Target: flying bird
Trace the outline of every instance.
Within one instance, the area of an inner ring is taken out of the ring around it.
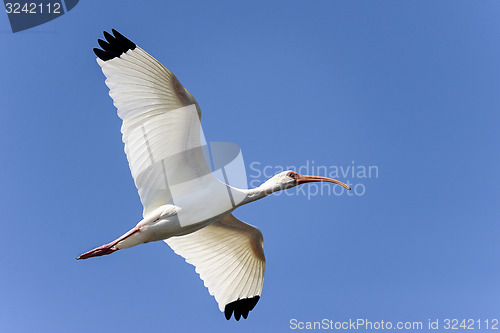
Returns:
[[[234,315],[234,319],[246,318],[260,298],[264,281],[265,261],[262,232],[257,228],[239,220],[231,214],[238,207],[265,197],[272,193],[310,182],[330,182],[351,189],[341,181],[325,177],[302,175],[290,170],[278,173],[258,187],[251,189],[241,189],[222,182],[215,176],[205,158],[200,130],[201,109],[195,99],[181,84],[175,75],[149,54],[112,28],[112,35],[104,31],[105,40],[98,39],[99,48],[94,48],[98,63],[106,77],[106,82],[122,123],[121,131],[129,166],[143,206],[143,218],[137,225],[115,240],[81,255],[76,259],[85,259],[109,254],[144,243],[163,240],[179,255],[196,267],[196,271],[228,320]]]

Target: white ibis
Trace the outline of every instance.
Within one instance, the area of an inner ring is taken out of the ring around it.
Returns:
[[[237,207],[262,198],[274,192],[290,188],[308,182],[331,182],[350,189],[346,184],[332,178],[302,175],[292,171],[280,172],[255,189],[239,189],[219,181],[212,172],[203,155],[200,133],[200,109],[197,102],[168,69],[134,43],[113,29],[111,34],[104,32],[106,41],[98,40],[101,49],[94,48],[98,63],[107,79],[106,83],[123,124],[121,129],[127,157],[134,181],[144,208],[142,220],[128,232],[111,242],[80,255],[77,259],[85,259],[109,254],[144,243],[163,240],[178,254],[194,266],[228,320],[234,314],[235,319],[246,318],[258,301],[262,292],[265,264],[262,235],[260,230],[235,218],[232,213]],[[228,193],[232,195],[228,205]]]

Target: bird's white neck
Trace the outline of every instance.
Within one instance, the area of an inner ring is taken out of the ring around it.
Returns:
[[[239,190],[246,194],[245,199],[237,206],[241,206],[254,201],[258,200],[267,196],[273,193],[285,189],[281,185],[274,182],[268,181],[255,188],[251,189],[241,189]]]

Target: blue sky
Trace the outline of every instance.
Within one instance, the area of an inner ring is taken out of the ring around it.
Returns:
[[[441,1],[190,1],[136,2],[114,1],[99,2],[82,1],[70,12],[47,24],[16,34],[11,33],[6,13],[0,18],[2,110],[0,116],[1,187],[2,231],[0,235],[0,331],[4,332],[169,332],[209,330],[220,332],[290,331],[290,319],[302,321],[365,319],[373,321],[423,321],[450,318],[498,319],[500,311],[500,229],[499,198],[500,48],[499,1]],[[171,69],[199,103],[203,112],[202,124],[208,141],[233,141],[241,146],[249,175],[256,174],[249,166],[301,166],[312,161],[318,166],[377,166],[378,178],[338,177],[363,186],[364,195],[284,195],[269,197],[236,210],[237,217],[260,228],[264,235],[267,263],[263,296],[247,320],[227,322],[194,270],[162,242],[143,245],[94,260],[76,261],[75,257],[124,233],[141,219],[142,208],[122,148],[120,122],[92,50],[104,30],[117,29]]]

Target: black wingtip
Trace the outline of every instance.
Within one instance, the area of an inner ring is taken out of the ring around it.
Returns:
[[[110,34],[107,31],[103,31],[103,34],[106,40],[106,41],[111,42],[116,38]]]
[[[94,52],[102,61],[107,61],[120,56],[129,50],[132,50],[136,48],[136,44],[134,43],[114,29],[112,29],[113,36],[105,31],[103,33],[106,41],[98,39],[99,46],[103,49],[94,48]]]
[[[248,314],[255,306],[259,300],[261,296],[254,296],[256,297],[241,299],[227,304],[224,311],[225,317],[228,321],[234,312],[234,317],[236,321],[239,321],[242,316],[245,320],[247,318]]]
[[[93,50],[97,57],[104,61],[107,61],[113,59],[114,57],[102,50],[97,48],[94,48]]]

